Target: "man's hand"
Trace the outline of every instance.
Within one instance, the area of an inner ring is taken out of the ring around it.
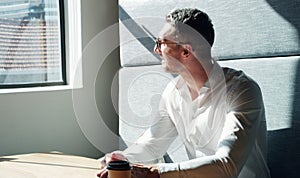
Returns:
[[[158,172],[158,169],[156,165],[147,165],[137,164],[133,164],[132,167],[132,176],[130,177],[135,178],[160,178],[160,176]]]
[[[108,172],[106,168],[107,164],[112,161],[121,160],[126,160],[126,159],[121,153],[116,151],[116,152],[109,153],[105,155],[105,156],[100,159],[100,170],[98,174],[96,175],[100,178],[107,178],[108,174]]]
[[[107,171],[106,167],[102,168],[101,169],[99,172],[98,174],[97,172],[97,177],[102,178],[107,178],[108,176],[108,169]]]

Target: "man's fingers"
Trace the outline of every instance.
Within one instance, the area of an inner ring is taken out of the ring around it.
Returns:
[[[100,169],[104,169],[102,168],[106,167],[106,161],[105,156],[99,159],[100,163]]]
[[[112,152],[110,156],[111,156],[111,160],[126,160],[125,156],[120,153],[116,152]]]
[[[108,176],[108,171],[106,169],[102,169],[97,175],[97,177],[102,178],[107,178]]]

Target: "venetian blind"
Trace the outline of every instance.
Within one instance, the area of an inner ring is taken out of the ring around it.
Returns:
[[[64,53],[62,20],[61,16],[63,16],[61,9],[62,3],[57,0],[0,0],[0,86],[4,87],[7,86],[41,85],[46,84],[64,84]]]

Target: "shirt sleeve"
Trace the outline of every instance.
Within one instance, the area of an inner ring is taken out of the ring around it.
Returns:
[[[155,118],[151,127],[145,131],[141,137],[133,144],[128,147],[127,149],[122,152],[125,157],[131,162],[140,163],[157,163],[157,160],[161,159],[166,152],[172,142],[174,141],[178,134],[173,122],[172,121],[166,111],[163,99],[160,104],[159,112]]]
[[[251,82],[243,82],[233,89],[231,93],[228,93],[228,108],[229,108],[223,128],[221,136],[218,142],[218,146],[214,155],[205,156],[179,163],[162,163],[158,164],[159,172],[162,178],[188,178],[192,177],[203,178],[228,178],[237,177],[240,171],[250,154],[252,148],[255,144],[256,133],[259,126],[259,122],[264,116],[264,108],[260,88],[255,82]]]

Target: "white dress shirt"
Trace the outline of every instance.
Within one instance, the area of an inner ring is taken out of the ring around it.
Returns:
[[[131,162],[145,162],[160,158],[165,154],[169,146],[178,135],[182,139],[189,158],[188,161],[177,163],[158,163],[159,172],[161,178],[177,178],[181,177],[188,178],[221,178],[225,177],[254,178],[266,178],[270,177],[269,171],[266,162],[266,127],[264,106],[260,89],[256,82],[251,79],[242,72],[227,68],[221,68],[219,64],[215,63],[206,83],[200,90],[200,94],[196,99],[192,100],[188,87],[185,81],[179,76],[169,83],[162,96],[160,104],[159,114],[154,123],[135,143],[122,152]]]

